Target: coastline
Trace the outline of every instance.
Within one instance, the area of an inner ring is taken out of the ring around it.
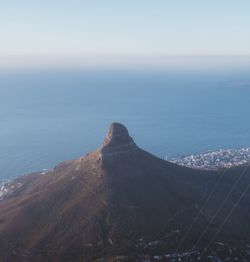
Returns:
[[[230,168],[235,167],[246,164],[250,162],[250,146],[245,148],[233,149],[220,149],[215,151],[211,150],[205,152],[188,155],[184,155],[175,157],[169,157],[171,158],[166,157],[166,161],[174,163],[178,165],[185,166],[190,168],[206,170],[216,170],[226,168]],[[13,191],[22,185],[17,180],[17,183],[12,183],[17,179],[28,174],[24,174],[23,173],[23,175],[2,179],[0,181],[0,201],[2,200]],[[44,169],[39,172],[35,172],[43,175],[47,173],[48,169]]]

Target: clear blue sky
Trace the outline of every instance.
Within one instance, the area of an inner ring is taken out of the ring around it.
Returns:
[[[174,55],[250,55],[250,0],[244,0],[123,0],[42,0],[7,0],[0,3],[0,55],[96,55],[114,55],[125,56],[130,55],[151,56]]]

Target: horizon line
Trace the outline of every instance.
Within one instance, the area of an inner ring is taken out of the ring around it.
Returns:
[[[92,69],[96,68],[98,69],[102,68],[111,69],[148,69],[152,68],[158,70],[162,69],[181,68],[193,68],[200,69],[204,68],[237,67],[250,67],[250,54],[232,55],[173,55],[155,55],[151,54],[145,55],[110,55],[106,54],[100,55],[87,54],[81,55],[65,54],[61,55],[57,54],[41,54],[37,55],[33,54],[0,54],[0,70],[11,69],[59,69],[63,68],[78,69]]]

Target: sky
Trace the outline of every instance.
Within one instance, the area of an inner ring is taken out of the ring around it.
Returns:
[[[142,57],[183,56],[227,56],[250,55],[250,1],[244,0],[132,0],[117,0],[42,0],[9,0],[0,2],[0,56],[2,63],[17,63],[16,56],[21,60],[25,58],[32,63],[34,57],[40,57],[41,64],[46,58],[57,57],[58,61],[66,57],[74,59],[81,57],[95,57],[99,59],[109,57],[129,57],[137,56]]]

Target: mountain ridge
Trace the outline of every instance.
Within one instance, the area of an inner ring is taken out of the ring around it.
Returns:
[[[184,232],[197,213],[219,177],[216,172],[202,171],[179,166],[163,160],[139,148],[130,136],[126,127],[118,123],[113,123],[101,147],[97,150],[75,160],[65,161],[46,173],[38,173],[18,178],[15,183],[22,183],[20,187],[0,203],[0,235],[3,242],[0,252],[3,261],[22,261],[26,259],[37,261],[91,261],[110,255],[129,254],[138,239],[154,239],[166,235],[173,231]],[[214,208],[218,206],[229,188],[236,178],[232,170],[226,185],[216,193],[212,202],[204,211],[197,226],[184,244],[185,249],[196,240]],[[169,247],[180,240],[176,235]],[[214,223],[217,227],[221,219],[216,219]],[[241,217],[236,221],[245,221]],[[5,247],[7,242],[11,249]],[[234,229],[231,234],[235,234]]]

